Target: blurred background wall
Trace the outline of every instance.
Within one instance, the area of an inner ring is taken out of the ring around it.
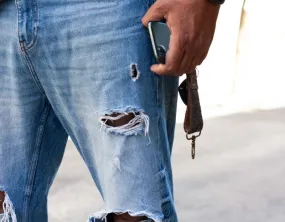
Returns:
[[[270,5],[268,0],[246,0],[243,8],[244,0],[228,0],[221,9],[220,15],[218,21],[216,34],[208,56],[199,69],[199,78],[200,94],[204,117],[211,117],[244,111],[250,111],[258,109],[268,109],[285,107],[285,79],[284,75],[285,67],[285,24],[284,26],[285,17],[284,8],[285,4],[285,0],[270,0]],[[185,107],[180,100],[178,106],[177,122],[183,122]]]

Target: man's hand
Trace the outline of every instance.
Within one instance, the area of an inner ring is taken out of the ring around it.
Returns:
[[[147,26],[150,21],[160,21],[164,18],[166,20],[171,32],[169,50],[166,55],[166,64],[158,64],[151,67],[152,71],[160,75],[181,75],[192,72],[196,67],[201,64],[206,57],[213,39],[220,6],[211,3],[207,0],[157,0],[148,11],[142,20],[144,26]]]

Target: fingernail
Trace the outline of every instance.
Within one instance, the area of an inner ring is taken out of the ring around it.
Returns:
[[[150,68],[152,72],[155,72],[155,70],[157,66],[158,65],[152,65]]]

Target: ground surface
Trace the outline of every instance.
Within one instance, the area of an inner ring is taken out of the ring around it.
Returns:
[[[202,137],[197,142],[197,159],[193,162],[190,157],[190,143],[185,140],[182,125],[177,125],[176,137],[173,154],[173,161],[175,188],[176,204],[180,222],[285,222],[285,216],[285,125],[285,109],[271,111],[265,111],[221,117],[205,121],[205,130]],[[86,168],[73,145],[69,142],[63,162],[51,191],[49,199],[49,222],[85,222],[89,214],[98,210],[102,207],[102,202]]]

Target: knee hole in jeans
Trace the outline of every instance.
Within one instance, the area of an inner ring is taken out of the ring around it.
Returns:
[[[114,113],[110,115],[108,115],[106,116],[112,117],[114,117],[114,119],[112,118],[108,118],[106,117],[106,119],[102,119],[102,121],[105,121],[106,125],[114,127],[117,127],[122,126],[130,122],[130,120],[132,120],[135,116],[136,115],[132,113],[123,115],[119,113]],[[135,123],[136,126],[139,123]],[[119,118],[116,117],[120,116],[119,117]]]
[[[0,214],[4,213],[4,209],[3,204],[4,206],[5,193],[2,191],[0,191]]]
[[[113,214],[109,214],[107,218],[107,222],[142,222],[147,221],[148,218],[145,216],[141,216],[133,217],[127,213],[117,214],[119,213],[111,213]]]
[[[0,206],[1,222],[15,222],[17,221],[15,211],[12,203],[8,195],[5,191],[0,191]]]
[[[100,121],[102,126],[101,129],[105,129],[106,132],[111,133],[128,136],[133,135],[137,135],[144,131],[145,135],[147,135],[149,130],[149,118],[145,113],[140,111],[127,112],[121,111],[123,112],[115,111],[117,112],[113,112],[110,114],[106,114],[100,117]]]

